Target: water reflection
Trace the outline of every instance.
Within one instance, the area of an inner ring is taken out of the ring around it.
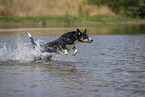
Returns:
[[[145,25],[143,24],[138,25],[132,24],[128,25],[130,24],[121,25],[123,24],[115,24],[117,25],[111,24],[113,25],[96,25],[96,27],[85,27],[88,28],[88,34],[96,35],[97,34],[145,34]],[[22,34],[20,35],[24,35],[28,34],[25,32],[31,32],[31,34],[36,35],[62,35],[63,33],[76,30],[76,28],[24,28],[20,29],[0,29],[0,36],[13,35],[17,35],[17,33]],[[83,31],[83,28],[82,29]]]
[[[44,96],[46,97],[51,96],[49,97],[56,96],[66,96],[66,95],[68,92],[70,96],[80,95],[81,92],[81,90],[83,95],[83,91],[86,90],[85,88],[87,84],[87,77],[86,79],[87,74],[79,68],[78,70],[77,66],[76,68],[74,62],[73,64],[69,63],[70,64],[63,64],[66,62],[60,63],[60,62],[48,64],[38,63],[32,63],[34,62],[27,64],[14,65],[8,66],[5,70],[5,65],[2,65],[0,66],[1,74],[0,78],[1,80],[0,84],[1,90],[1,95],[10,96],[24,96],[22,95],[28,96],[32,95],[37,96]],[[1,72],[6,72],[4,73]],[[9,82],[10,80],[10,84]]]

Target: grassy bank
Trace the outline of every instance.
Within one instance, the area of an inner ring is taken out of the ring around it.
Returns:
[[[26,23],[41,22],[43,21],[48,22],[60,22],[58,23],[65,22],[82,22],[86,21],[101,22],[116,22],[131,21],[140,21],[145,20],[145,19],[139,18],[123,17],[118,16],[112,17],[103,16],[93,17],[71,17],[67,16],[65,17],[0,17],[0,23],[13,22],[22,22]]]
[[[35,27],[60,27],[71,26],[75,27],[75,26],[79,27],[84,26],[90,26],[100,24],[120,24],[122,23],[127,24],[131,23],[135,24],[142,23],[140,24],[145,24],[145,19],[139,18],[122,17],[118,16],[112,17],[101,16],[95,17],[72,17],[66,16],[64,17],[0,17],[0,28],[16,28],[20,27],[23,28],[30,27],[28,28]]]

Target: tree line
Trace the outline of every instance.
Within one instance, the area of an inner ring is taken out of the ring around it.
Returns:
[[[90,4],[99,5],[97,6],[104,5],[105,5],[111,8],[116,14],[128,16],[133,17],[140,17],[144,18],[145,16],[145,0],[88,0],[86,1]]]

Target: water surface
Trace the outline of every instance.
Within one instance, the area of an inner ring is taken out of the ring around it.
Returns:
[[[54,55],[51,62],[38,62],[34,61],[34,56],[38,55],[38,51],[33,50],[29,41],[28,37],[25,35],[4,35],[0,36],[0,91],[1,97],[62,97],[144,97],[145,93],[145,36],[144,31],[138,30],[140,34],[116,34],[110,35],[106,34],[104,35],[100,35],[94,34],[89,36],[95,40],[90,44],[84,44],[78,43],[76,46],[78,50],[78,54],[76,56],[72,56],[73,51],[70,52],[69,55]],[[38,35],[34,34],[33,36],[36,41],[42,43],[50,41],[55,39],[59,37],[58,35],[48,35],[50,36],[42,35]],[[119,32],[127,31],[122,29],[123,30]],[[131,28],[135,30],[134,27]],[[96,31],[98,30],[96,27]]]

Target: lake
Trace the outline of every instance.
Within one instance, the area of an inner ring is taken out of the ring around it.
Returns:
[[[92,44],[84,43],[79,43],[75,45],[78,50],[77,56],[72,56],[73,50],[67,55],[53,55],[51,62],[47,62],[43,61],[39,62],[34,60],[34,58],[39,52],[33,49],[26,33],[28,31],[32,34],[35,40],[40,43],[44,43],[56,39],[63,33],[77,29],[75,28],[63,28],[31,29],[26,29],[4,30],[0,32],[0,93],[1,97],[64,97],[144,97],[145,93],[145,25],[111,25],[107,26],[88,27],[88,31],[89,35],[93,40]]]

